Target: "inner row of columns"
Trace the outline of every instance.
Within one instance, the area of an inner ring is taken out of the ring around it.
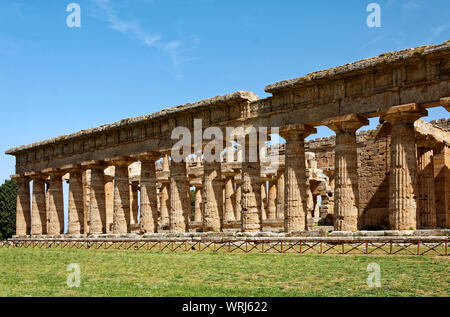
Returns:
[[[104,169],[109,166],[115,166],[113,216],[113,234],[122,234],[130,232],[130,186],[128,166],[138,159],[141,163],[140,196],[140,233],[153,233],[158,231],[158,215],[168,219],[170,233],[188,232],[190,217],[190,187],[187,177],[186,162],[171,161],[169,182],[163,182],[160,192],[160,209],[158,213],[156,168],[155,163],[163,154],[149,153],[144,155],[84,163],[78,166],[67,166],[57,170],[51,169],[18,177],[17,224],[17,235],[62,234],[64,229],[64,211],[62,177],[69,172],[68,234],[84,233],[95,234],[106,233],[106,207]],[[252,162],[247,158],[242,161],[241,182],[233,186],[233,175],[225,173],[225,192],[220,162],[204,162],[202,184],[195,186],[195,200],[194,221],[202,221],[202,231],[222,231],[225,221],[241,220],[241,232],[261,232],[264,218],[275,218],[284,219],[284,232],[295,232],[307,230],[307,208],[305,150],[305,138],[317,131],[309,125],[290,125],[282,128],[279,133],[286,141],[285,168],[276,181],[269,182],[268,209],[263,208],[266,192],[260,174],[261,168],[259,160]],[[389,194],[389,221],[392,230],[416,229],[417,193],[417,156],[415,142],[414,122],[421,117],[427,115],[427,111],[414,104],[396,107],[384,113],[381,119],[390,122],[392,131],[391,162]],[[356,139],[356,130],[369,123],[367,119],[356,115],[348,115],[330,120],[323,123],[336,133],[335,158],[335,182],[334,229],[340,231],[356,231],[358,227],[359,207],[358,176],[358,163]],[[91,171],[88,215],[88,224],[84,220],[84,198],[82,174],[87,168]],[[30,180],[33,180],[32,203],[30,204]],[[245,143],[245,154],[250,154],[249,144]],[[49,187],[46,195],[45,182],[49,177]],[[231,198],[234,190],[236,197],[234,203]]]

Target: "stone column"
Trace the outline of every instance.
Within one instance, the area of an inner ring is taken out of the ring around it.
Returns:
[[[30,197],[30,179],[27,177],[23,177],[18,175],[12,176],[16,181],[18,188],[17,194],[16,217],[16,235],[21,236],[29,235],[31,230],[31,220]]]
[[[81,167],[73,166],[68,166],[63,169],[70,173],[69,184],[69,190],[68,213],[68,234],[79,234],[84,232],[84,210],[83,193],[82,172]]]
[[[436,226],[439,228],[450,228],[450,146],[443,144],[438,144],[433,150],[434,154],[433,157],[434,173],[436,208]]]
[[[276,198],[277,194],[276,181],[270,179],[269,184],[268,202],[268,206],[267,215],[268,219],[275,219],[276,217]]]
[[[104,170],[106,167],[106,163],[99,161],[95,161],[93,162],[89,162],[81,164],[90,170],[90,177],[89,190],[90,194],[89,201],[89,234],[101,234],[106,232],[106,208],[105,197],[104,174]]]
[[[234,183],[236,184],[235,203],[235,217],[236,221],[240,221],[241,219],[241,211],[242,207],[241,202],[242,195],[241,184],[241,180],[238,180]]]
[[[242,220],[241,228],[242,232],[258,232],[262,231],[261,192],[261,171],[260,160],[259,145],[257,141],[256,144],[250,144],[251,135],[245,143],[245,156],[242,161],[242,190],[241,201],[242,205],[241,214],[241,222]]]
[[[234,174],[230,173],[229,173],[225,175],[225,203],[224,220],[227,221],[234,221],[235,219],[235,215],[233,203],[234,192],[233,183]]]
[[[130,230],[131,202],[130,193],[129,169],[128,168],[131,163],[131,161],[125,158],[108,161],[108,163],[112,164],[115,168],[114,183],[114,197],[113,220],[113,234],[127,234]]]
[[[334,217],[334,230],[339,231],[358,231],[359,203],[358,166],[357,146],[356,139],[356,131],[363,126],[370,124],[367,119],[366,119],[353,114],[331,119],[323,124],[327,126],[336,133],[335,154],[335,168]]]
[[[267,219],[267,195],[266,184],[266,180],[262,180],[261,187],[261,219],[263,220]]]
[[[280,134],[286,141],[285,166],[285,197],[284,201],[285,205],[284,219],[285,223],[285,232],[290,233],[288,232],[302,231],[306,230],[306,219],[307,213],[306,198],[306,165],[305,158],[304,139],[312,133],[316,133],[316,129],[306,125],[294,125],[281,128]]]
[[[208,162],[205,159],[204,164],[203,181],[202,190],[203,188],[202,200],[203,230],[205,232],[213,231],[211,232],[220,232],[223,218],[223,183],[221,177],[221,163],[216,161]]]
[[[138,196],[139,194],[139,183],[137,182],[131,182],[129,186],[130,190],[130,224],[133,225],[138,224],[139,206]]]
[[[421,117],[427,115],[427,111],[415,104],[410,104],[390,108],[389,110],[385,112],[382,118],[390,123],[391,127],[391,158],[389,188],[389,218],[391,229],[396,230],[404,230],[417,229],[416,221],[417,211],[417,161],[414,122]]]
[[[169,225],[170,233],[183,233],[188,231],[189,227],[189,216],[186,209],[187,199],[186,191],[188,187],[187,178],[186,161],[176,162],[172,159],[170,166],[170,202]]]
[[[170,182],[167,180],[161,180],[160,202],[160,207],[161,223],[166,225],[169,224],[169,217],[170,203],[169,190]]]
[[[284,219],[284,214],[285,206],[284,202],[285,192],[285,182],[284,171],[279,169],[278,174],[277,183],[276,190],[277,188],[276,199],[276,218],[279,219]]]
[[[202,206],[201,208],[202,202],[202,186],[200,185],[196,185],[195,188],[195,202],[194,217],[194,221],[197,222],[202,222]]]
[[[419,184],[419,194],[418,222],[418,228],[436,228],[436,207],[435,190],[434,177],[433,154],[433,150],[427,149],[422,149],[420,152],[418,165],[419,169],[419,176],[418,180]]]
[[[442,107],[443,106],[449,113],[450,111],[450,97],[445,97],[447,98],[442,98],[440,99]]]
[[[105,179],[105,198],[106,220],[106,233],[113,233],[113,229],[114,201],[114,176],[108,175],[107,174],[105,169],[104,181]]]
[[[49,169],[42,171],[45,173],[50,175],[50,180],[48,192],[49,197],[48,204],[47,233],[50,235],[56,235],[64,233],[64,211],[63,192],[63,188],[62,177],[64,173],[58,170],[54,169]]]
[[[156,167],[155,163],[159,156],[149,154],[149,155],[138,156],[141,163],[140,200],[140,230],[142,234],[149,233],[153,233],[157,232],[158,228],[157,194],[156,182]]]
[[[32,202],[32,221],[31,219],[32,233],[34,235],[42,235],[47,233],[47,220],[46,197],[46,188],[45,190],[46,180],[47,176],[43,174],[37,173],[32,173],[31,177],[33,181]]]

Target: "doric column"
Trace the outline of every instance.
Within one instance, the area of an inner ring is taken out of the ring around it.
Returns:
[[[169,220],[170,200],[169,194],[170,186],[170,181],[166,180],[161,180],[160,201],[160,211],[161,223],[166,225],[169,224]]]
[[[106,233],[113,233],[113,229],[114,207],[114,176],[108,175],[107,174],[106,169],[105,172],[104,176],[105,186],[105,195],[106,225]]]
[[[233,221],[235,220],[235,216],[233,202],[234,193],[233,182],[234,174],[232,173],[228,173],[226,174],[225,175],[225,203],[224,220],[227,221]]]
[[[305,158],[304,139],[312,133],[316,133],[316,129],[306,125],[293,125],[281,128],[280,135],[286,140],[285,169],[285,210],[284,214],[285,224],[285,232],[289,232],[302,231],[306,230],[306,217],[307,213],[306,198],[306,165]]]
[[[84,232],[84,211],[83,194],[82,171],[81,166],[70,165],[63,167],[63,170],[70,173],[69,184],[68,216],[68,234],[79,234]]]
[[[129,232],[130,228],[131,206],[131,195],[129,175],[129,166],[132,162],[129,158],[125,157],[121,158],[115,158],[107,161],[107,163],[114,166],[115,173],[114,176],[114,197],[113,220],[113,234],[125,234]]]
[[[16,217],[16,235],[21,236],[29,235],[31,230],[31,220],[30,197],[30,178],[17,175],[12,176],[16,181],[18,188],[17,194]]]
[[[370,124],[367,119],[366,119],[353,114],[331,119],[323,124],[327,126],[336,133],[335,150],[335,170],[336,176],[335,180],[334,207],[334,229],[337,231],[358,231],[359,202],[358,167],[358,162],[356,136],[356,131],[363,126]]]
[[[240,221],[241,219],[241,214],[242,204],[241,206],[242,191],[241,180],[239,179],[240,180],[236,180],[235,184],[236,184],[235,203],[235,217],[236,221]]]
[[[104,174],[104,169],[106,168],[106,164],[101,161],[92,161],[81,164],[90,170],[90,177],[89,190],[90,194],[89,201],[89,234],[101,234],[106,232],[106,210],[105,197]]]
[[[140,198],[140,230],[142,234],[149,233],[153,233],[157,232],[158,228],[157,194],[156,182],[156,167],[155,162],[159,159],[159,155],[151,154],[148,154],[137,157],[141,162]]]
[[[133,225],[138,224],[139,208],[139,203],[138,199],[139,193],[139,182],[133,182],[135,181],[131,182],[129,186],[130,190],[130,224]]]
[[[242,205],[241,214],[241,222],[242,220],[241,228],[242,232],[257,232],[262,231],[261,195],[261,174],[260,157],[258,140],[249,135],[246,139],[244,150],[245,156],[242,161],[242,190],[241,201]],[[256,144],[250,144],[251,139],[256,139]]]
[[[416,229],[417,204],[417,161],[414,122],[421,117],[427,115],[427,111],[415,104],[409,104],[390,108],[385,112],[382,118],[390,123],[391,127],[391,158],[389,188],[389,218],[391,229],[396,230],[405,230]]]
[[[275,219],[276,217],[276,200],[277,194],[276,181],[272,180],[269,181],[268,198],[268,204],[267,215],[268,219]]]
[[[434,179],[435,185],[436,213],[436,226],[439,228],[450,228],[450,146],[443,144],[438,144],[433,150]]]
[[[284,202],[285,192],[285,183],[284,170],[279,170],[278,173],[277,183],[276,190],[277,190],[276,195],[276,218],[279,219],[284,219],[284,214],[285,206]]]
[[[184,160],[180,162],[176,162],[172,159],[170,166],[170,201],[169,224],[170,233],[180,233],[187,232],[189,228],[189,216],[187,212],[187,195],[186,195],[188,186],[187,177],[186,163]]]
[[[32,200],[32,220],[31,218],[32,234],[35,235],[41,235],[47,233],[47,220],[46,197],[46,190],[45,188],[47,175],[39,173],[31,173],[30,177],[31,177],[33,181]]]
[[[221,177],[221,163],[214,160],[213,162],[207,162],[205,159],[204,163],[203,182],[202,187],[203,191],[202,198],[203,230],[205,232],[211,231],[220,233],[223,216],[223,183]]]
[[[440,99],[442,107],[443,106],[449,113],[450,111],[450,97],[445,97],[447,98],[442,98]]]
[[[194,216],[194,221],[197,222],[202,222],[202,206],[201,208],[202,202],[202,186],[200,185],[196,185],[195,188],[195,197]]]
[[[267,219],[267,193],[266,184],[266,180],[262,180],[261,185],[261,219],[263,220]]]
[[[418,215],[418,228],[436,228],[436,207],[435,190],[434,175],[433,154],[433,150],[429,149],[421,149],[419,152],[418,167],[418,172],[419,176],[418,180],[419,186],[419,197],[418,204],[419,202]]]
[[[48,203],[47,232],[50,235],[55,235],[64,233],[64,211],[63,192],[63,188],[62,177],[65,173],[61,171],[56,169],[47,169],[42,172],[50,175],[50,180],[48,192],[49,198]]]

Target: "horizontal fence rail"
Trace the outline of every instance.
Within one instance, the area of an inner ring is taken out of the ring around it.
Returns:
[[[65,248],[74,249],[135,250],[141,250],[167,252],[216,252],[237,253],[308,254],[323,254],[346,255],[356,254],[369,255],[408,255],[423,256],[427,255],[440,256],[448,256],[448,237],[401,237],[333,238],[324,237],[316,238],[247,238],[243,239],[205,238],[141,239],[125,239],[115,238],[103,239],[99,238],[91,239],[34,239],[30,238],[22,239],[12,239],[8,241],[0,242],[0,248],[35,248],[46,249]]]

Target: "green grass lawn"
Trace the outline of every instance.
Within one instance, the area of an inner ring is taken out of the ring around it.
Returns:
[[[242,254],[182,252],[172,253],[140,251],[56,249],[0,249],[0,296],[197,296],[448,296],[450,287],[449,258],[440,257],[368,256],[338,256],[282,254]],[[369,263],[378,263],[381,268],[381,288],[370,288],[365,284],[368,274],[366,270]],[[81,268],[81,286],[77,288],[69,288],[66,283],[68,273],[65,268],[72,263],[78,263]]]

